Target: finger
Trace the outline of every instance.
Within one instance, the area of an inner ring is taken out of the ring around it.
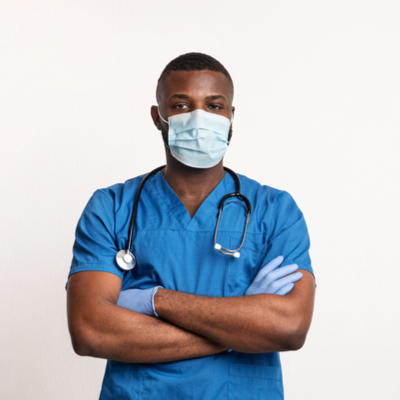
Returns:
[[[273,289],[273,293],[275,293],[283,287],[291,283],[293,283],[301,279],[303,275],[301,272],[296,272],[298,273],[291,274],[284,277],[272,283],[271,286]]]
[[[302,273],[291,273],[297,270],[298,266],[296,264],[292,264],[281,268],[276,271],[270,272],[265,279],[258,280],[255,284],[253,283],[248,289],[244,295],[266,293],[275,294],[283,287],[288,284],[293,283],[299,280],[303,276]],[[284,276],[279,278],[282,274]],[[281,275],[277,275],[278,272]],[[280,271],[283,270],[283,272]]]
[[[298,265],[296,264],[291,264],[284,267],[279,268],[269,273],[268,278],[268,282],[272,283],[273,282],[281,278],[294,272],[298,269]]]
[[[284,259],[283,256],[278,256],[272,260],[261,269],[258,273],[255,279],[257,281],[262,279],[268,274],[280,265],[281,265]]]
[[[281,295],[285,295],[291,291],[293,289],[294,285],[293,283],[290,283],[288,284],[283,287],[276,293],[274,294]]]

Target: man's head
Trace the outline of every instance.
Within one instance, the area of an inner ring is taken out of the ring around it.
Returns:
[[[208,55],[200,53],[188,53],[178,57],[170,62],[163,71],[158,81],[156,93],[158,106],[152,106],[151,112],[153,120],[157,128],[162,131],[164,142],[168,145],[168,124],[161,120],[159,113],[166,120],[173,115],[190,112],[200,109],[213,114],[221,115],[231,120],[235,111],[232,105],[234,91],[232,79],[229,73],[221,63],[212,57]],[[228,138],[231,139],[231,131]]]
[[[224,66],[216,59],[206,54],[193,52],[191,53],[183,54],[169,62],[161,74],[158,80],[156,92],[157,101],[160,103],[160,91],[166,78],[170,75],[172,71],[212,71],[219,72],[226,76],[231,86],[232,98],[234,90],[232,78]]]

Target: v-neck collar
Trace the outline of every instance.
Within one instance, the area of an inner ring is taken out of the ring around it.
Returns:
[[[162,173],[158,172],[155,176],[154,183],[157,191],[165,203],[170,212],[175,218],[179,226],[183,229],[191,231],[198,231],[206,228],[211,223],[213,227],[216,224],[213,217],[211,222],[210,215],[217,214],[219,204],[222,198],[227,194],[235,191],[235,181],[227,171],[222,179],[200,206],[193,217],[192,219],[188,211],[182,202],[165,179]]]

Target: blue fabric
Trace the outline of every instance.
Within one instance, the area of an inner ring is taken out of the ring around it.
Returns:
[[[169,289],[200,295],[223,297],[243,295],[261,268],[280,254],[285,258],[282,266],[296,263],[300,269],[313,272],[309,255],[309,237],[303,215],[290,195],[286,192],[264,186],[241,175],[242,193],[249,198],[253,208],[245,242],[238,259],[221,254],[213,248],[213,239],[219,202],[224,195],[235,191],[235,182],[228,172],[192,218],[166,181],[161,173],[156,173],[146,184],[142,192],[135,229],[132,250],[137,259],[137,265],[132,271],[123,271],[116,266],[115,257],[118,250],[126,248],[128,229],[135,194],[143,176],[95,192],[85,209],[77,227],[73,259],[70,274],[87,270],[107,271],[122,278],[122,290],[136,287],[144,289],[159,285]],[[222,399],[283,399],[282,371],[278,353],[248,354],[233,351],[196,359],[157,364],[133,364],[108,361],[100,399],[197,399],[201,400]],[[223,247],[236,248],[240,244],[245,224],[245,207],[239,199],[225,203],[217,240]]]

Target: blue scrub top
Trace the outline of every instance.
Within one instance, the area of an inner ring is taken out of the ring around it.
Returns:
[[[253,280],[260,268],[279,255],[285,258],[282,266],[297,262],[299,268],[313,272],[309,253],[310,241],[304,217],[291,196],[286,192],[262,185],[240,174],[242,193],[248,197],[252,205],[252,212],[246,238],[238,259],[221,254],[214,249],[213,237],[216,225],[219,202],[226,193],[236,192],[235,181],[228,172],[192,217],[159,171],[147,181],[142,192],[136,220],[132,250],[137,260],[137,266],[131,271],[122,271],[115,262],[116,253],[121,249],[125,249],[134,198],[143,175],[105,189],[97,190],[88,203],[78,223],[73,251],[74,255],[69,276],[77,272],[91,270],[110,272],[122,278],[122,290],[134,287],[143,289],[161,285],[166,288],[198,295],[219,297],[242,296]],[[235,399],[260,399],[283,400],[282,374],[279,353],[248,354],[232,351],[195,359],[155,364],[136,364],[108,361],[99,400],[114,399],[194,399],[198,400]],[[218,243],[227,248],[234,249],[240,245],[245,224],[245,204],[236,199],[226,202],[222,215],[218,235]]]

